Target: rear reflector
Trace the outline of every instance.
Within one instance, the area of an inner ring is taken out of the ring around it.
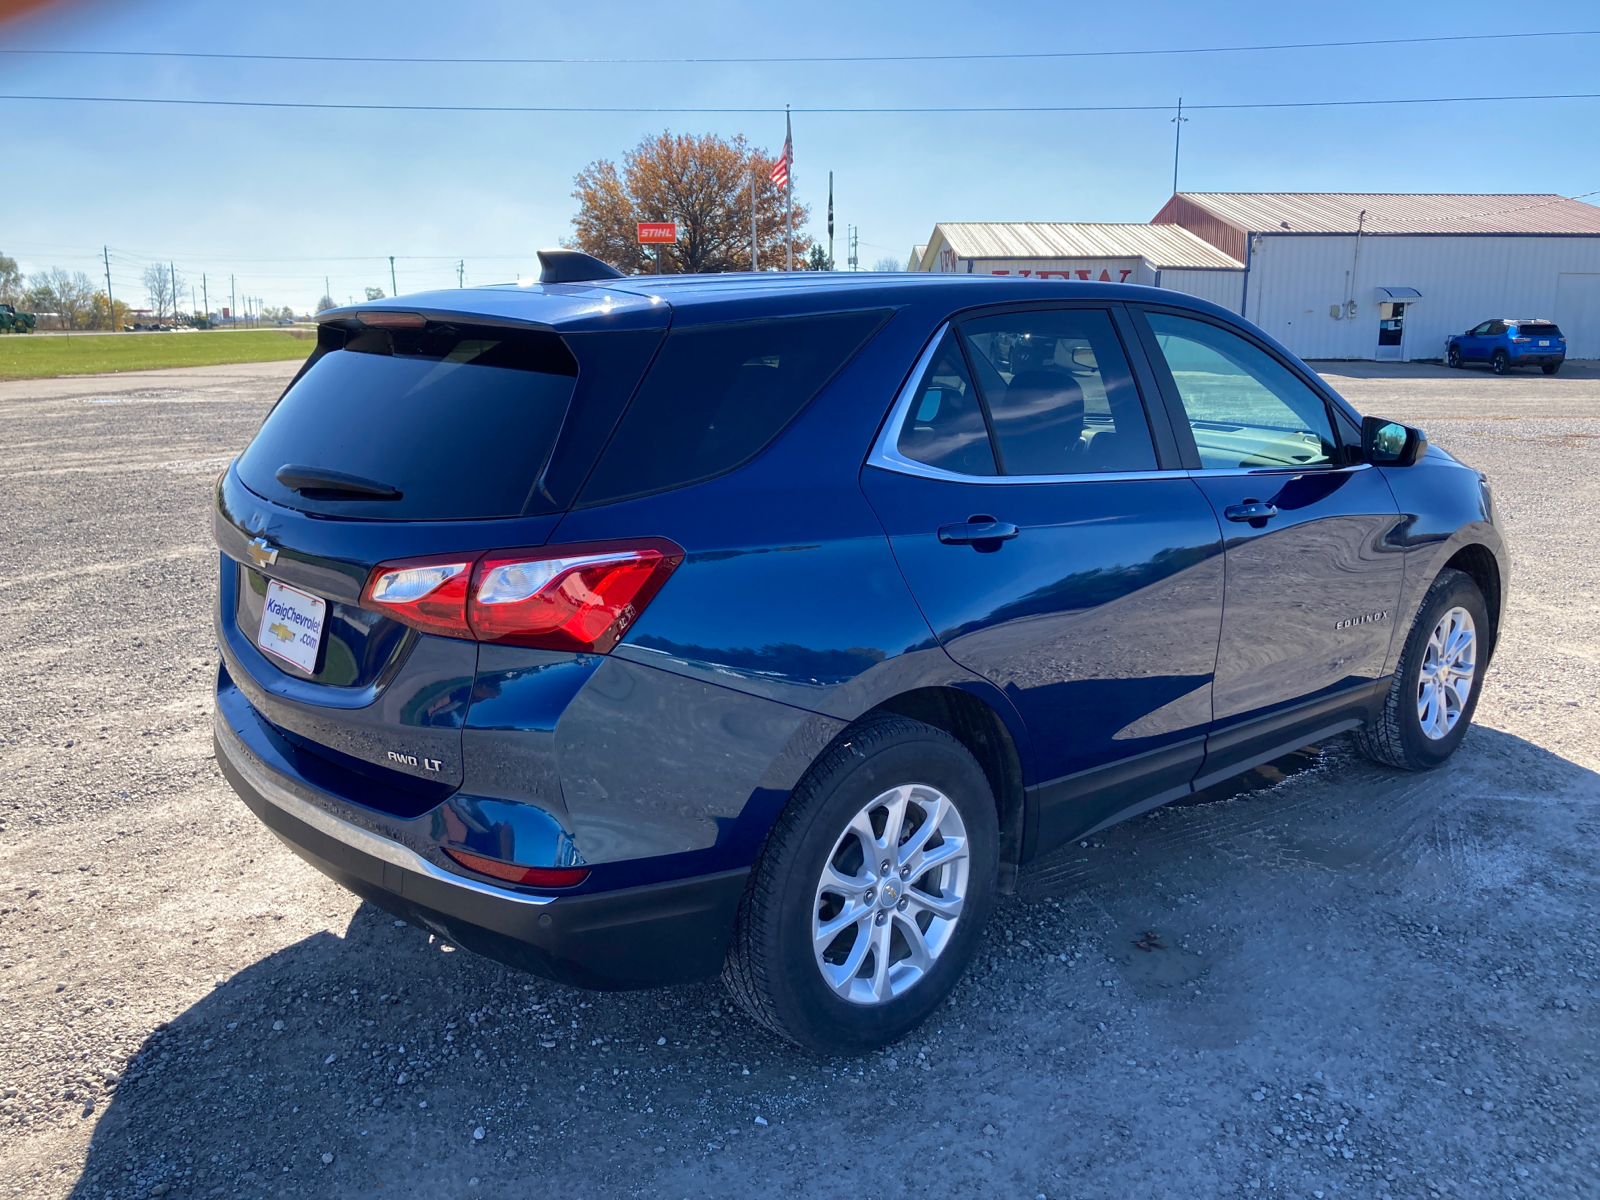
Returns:
[[[518,885],[559,888],[575,886],[583,881],[591,871],[585,867],[530,867],[500,861],[445,847],[445,853],[467,869]]]
[[[453,637],[554,650],[605,654],[617,643],[683,559],[684,550],[668,540],[651,538],[619,543],[589,543],[402,560],[381,564],[372,571],[363,594],[363,604],[423,631]]]

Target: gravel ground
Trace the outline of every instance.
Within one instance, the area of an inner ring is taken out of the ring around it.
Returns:
[[[558,988],[467,955],[354,899],[293,858],[235,800],[210,758],[213,554],[203,516],[211,477],[245,441],[295,364],[271,364],[0,385],[9,452],[0,468],[0,760],[0,1194],[31,1196],[515,1196],[558,1189],[563,1197],[730,1195],[1084,1197],[1094,1196],[1517,1197],[1598,1195],[1596,838],[1600,833],[1600,637],[1593,547],[1600,544],[1600,369],[1572,366],[1558,378],[1326,363],[1328,377],[1363,409],[1414,421],[1494,479],[1516,559],[1511,611],[1472,734],[1449,766],[1425,777],[1388,772],[1358,759],[1343,741],[1299,753],[1223,788],[1118,827],[1029,870],[949,1004],[907,1042],[861,1059],[817,1060],[769,1037],[730,1010],[719,984],[604,996]]]

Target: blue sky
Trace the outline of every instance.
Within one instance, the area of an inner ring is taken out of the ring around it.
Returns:
[[[241,293],[309,309],[327,277],[340,302],[370,284],[388,290],[391,253],[401,292],[454,284],[458,258],[471,285],[537,271],[533,252],[570,234],[572,176],[595,158],[613,158],[660,129],[745,135],[775,151],[783,139],[782,115],[444,114],[235,110],[0,100],[0,162],[6,182],[0,248],[29,271],[59,265],[101,277],[100,246],[110,244],[114,293],[138,299],[143,266],[170,259],[196,286],[206,273],[214,310],[231,272]],[[0,26],[0,47],[373,55],[602,57],[987,52],[1169,48],[1507,31],[1600,28],[1594,4],[1551,2],[1524,9],[1479,1],[1360,8],[1272,3],[813,3],[808,5],[720,2],[547,4],[537,0],[339,5],[293,0],[263,6],[142,0],[66,5]],[[336,102],[716,106],[1131,104],[1212,103],[1598,91],[1600,36],[1526,41],[994,63],[490,66],[249,62],[0,55],[0,92]],[[835,172],[838,261],[846,223],[860,226],[862,264],[905,256],[941,220],[1148,221],[1172,190],[1171,113],[804,115],[795,118],[797,196],[815,207],[810,232],[822,238],[827,171]],[[1185,128],[1181,188],[1198,191],[1426,191],[1587,193],[1600,188],[1600,100],[1281,111],[1195,112]]]

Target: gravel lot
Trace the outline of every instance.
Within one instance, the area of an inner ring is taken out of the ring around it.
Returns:
[[[558,988],[467,955],[360,903],[300,863],[237,803],[210,758],[211,604],[216,567],[204,516],[211,477],[246,440],[295,364],[269,364],[0,385],[7,452],[0,470],[0,1147],[0,1193],[30,1196],[648,1196],[728,1195],[1086,1197],[1092,1196],[1505,1197],[1600,1195],[1595,845],[1600,831],[1600,577],[1600,368],[1573,365],[1556,378],[1398,366],[1322,364],[1362,410],[1411,420],[1494,479],[1516,558],[1509,619],[1472,734],[1445,770],[1413,777],[1367,765],[1341,741],[1295,755],[1236,784],[1123,825],[1030,870],[950,1004],[908,1042],[862,1059],[819,1061],[765,1035],[730,1010],[719,985],[600,996]]]

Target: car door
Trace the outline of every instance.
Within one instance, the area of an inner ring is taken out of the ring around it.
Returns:
[[[1130,807],[1185,793],[1203,755],[1223,597],[1219,524],[1202,492],[1177,468],[1176,443],[1124,308],[1101,306],[1032,306],[957,319],[935,337],[910,377],[862,474],[863,488],[887,531],[899,565],[938,639],[953,659],[999,686],[1013,700],[1029,731],[1035,759],[1026,854],[1042,852]],[[1157,419],[1152,426],[1131,361],[1145,373]]]
[[[1236,328],[1195,313],[1149,307],[1143,310],[1153,363],[1168,395],[1181,450],[1221,521],[1225,543],[1224,617],[1213,689],[1213,728],[1197,787],[1343,726],[1354,727],[1380,683],[1395,627],[1403,573],[1398,506],[1383,476],[1340,443],[1327,398],[1283,358]]]

